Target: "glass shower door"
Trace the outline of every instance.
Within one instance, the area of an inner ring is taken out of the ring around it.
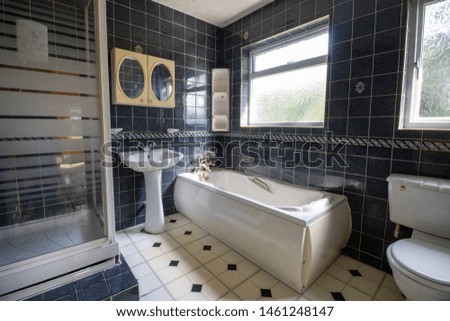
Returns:
[[[0,246],[0,278],[14,272],[14,268],[29,270],[23,266],[36,266],[38,261],[52,263],[51,269],[56,268],[59,272],[43,273],[44,266],[38,269],[43,279],[63,274],[93,263],[98,258],[88,258],[84,255],[92,249],[87,245],[97,240],[97,247],[104,247],[112,243],[103,209],[102,174],[100,163],[103,128],[98,73],[94,8],[96,1],[67,1],[1,0],[0,15]],[[64,262],[63,255],[79,255],[79,262],[67,263],[69,271],[61,272],[55,261]],[[0,296],[13,290],[3,282],[0,282]],[[81,245],[85,250],[77,250]]]

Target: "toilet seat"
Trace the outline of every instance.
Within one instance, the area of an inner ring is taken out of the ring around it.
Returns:
[[[388,253],[388,257],[394,264],[402,267],[404,271],[408,273],[409,277],[419,282],[425,283],[429,286],[432,285],[436,288],[445,288],[450,287],[450,248],[427,242],[417,239],[402,239],[389,246]]]

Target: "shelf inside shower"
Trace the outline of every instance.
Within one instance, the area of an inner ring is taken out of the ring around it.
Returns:
[[[104,233],[103,223],[96,213],[92,211],[83,211],[56,218],[49,219],[33,223],[24,224],[0,231],[0,266],[2,266],[14,263],[81,244],[98,239],[103,237]]]

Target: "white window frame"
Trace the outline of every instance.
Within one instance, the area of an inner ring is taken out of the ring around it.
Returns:
[[[450,130],[450,117],[424,117],[420,119],[415,118],[414,114],[420,107],[420,100],[422,76],[422,52],[423,46],[422,42],[424,21],[424,9],[426,4],[434,2],[438,2],[441,0],[411,0],[408,9],[407,35],[404,65],[402,94],[400,116],[399,129],[415,129],[422,130],[426,129],[437,130]]]
[[[322,33],[326,30],[330,40],[329,19],[327,16],[309,23],[287,31],[243,48],[242,51],[243,54],[242,71],[243,78],[241,90],[241,127],[281,127],[324,128],[327,94],[324,103],[324,113],[322,121],[281,122],[277,121],[260,123],[250,122],[251,94],[251,81],[260,77],[264,77],[284,72],[298,70],[312,67],[324,64],[328,67],[329,43],[327,53],[323,55],[259,71],[255,71],[255,56],[263,52],[272,50],[275,48],[300,41]],[[328,68],[327,69],[327,79],[324,90],[326,95],[328,84]]]

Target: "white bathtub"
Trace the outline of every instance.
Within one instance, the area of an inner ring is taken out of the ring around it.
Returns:
[[[260,178],[269,188],[268,192],[262,183],[256,184],[250,180],[251,176],[228,170],[215,170],[208,174],[209,178],[207,182],[201,182],[198,175],[193,173],[180,174],[176,179],[174,197],[177,210],[231,247],[245,257],[299,292],[303,292],[333,261],[340,253],[341,249],[345,246],[351,231],[351,215],[349,206],[345,196],[291,186]]]

